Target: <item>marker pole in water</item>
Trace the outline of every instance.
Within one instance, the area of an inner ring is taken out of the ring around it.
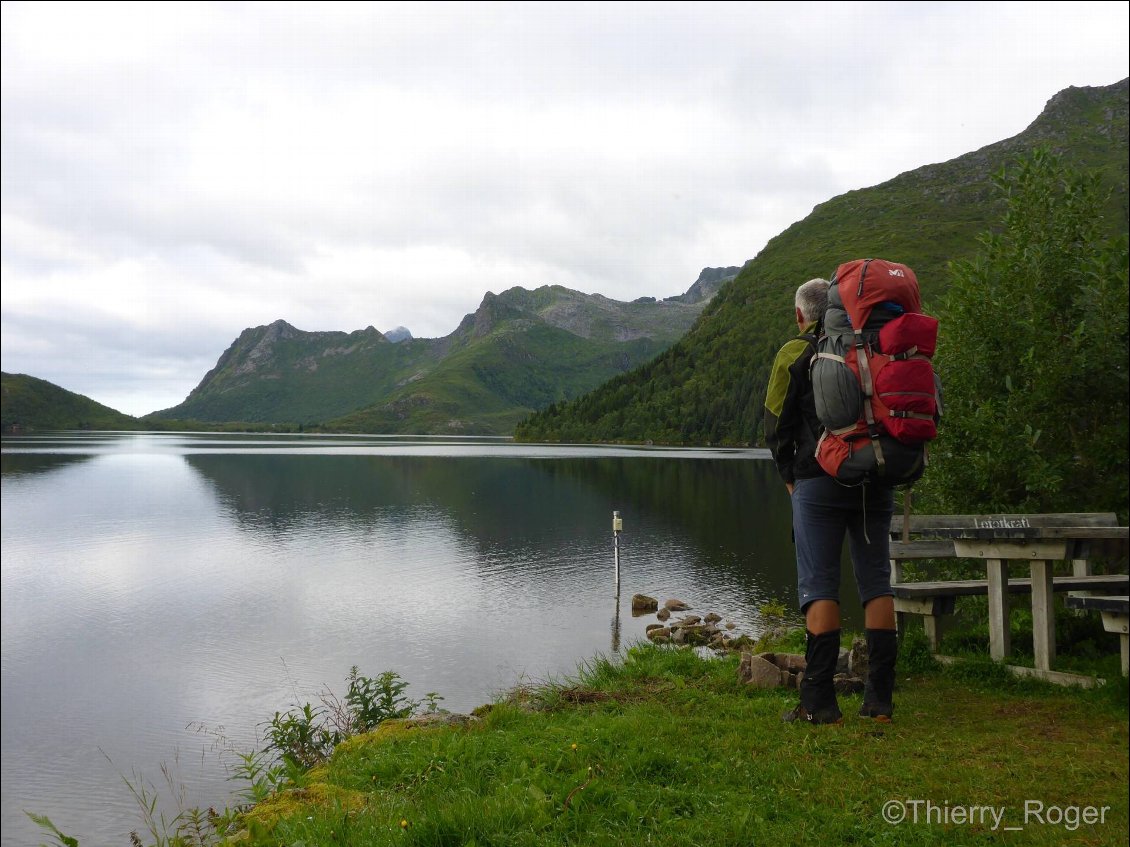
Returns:
[[[619,535],[623,528],[623,522],[619,511],[614,511],[612,524],[614,540],[615,583],[615,593],[618,598],[620,592],[620,565],[619,542]]]
[[[614,578],[615,582],[615,609],[612,624],[612,634],[611,645],[613,653],[618,653],[620,646],[620,567],[619,544],[619,535],[623,528],[623,524],[619,511],[613,511],[614,558],[615,570]]]

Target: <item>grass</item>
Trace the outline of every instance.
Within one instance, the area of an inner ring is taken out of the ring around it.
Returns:
[[[600,657],[585,664],[574,677],[515,691],[465,725],[417,727],[395,720],[341,743],[328,761],[248,813],[238,842],[251,845],[370,845],[857,844],[1124,844],[1127,827],[1128,734],[1126,684],[1088,692],[1017,680],[990,663],[943,669],[933,667],[913,638],[907,648],[894,725],[881,726],[853,717],[859,698],[843,698],[844,727],[783,726],[779,715],[793,704],[795,693],[749,689],[736,681],[737,657],[711,661],[686,650],[637,645],[621,661]],[[884,805],[894,800],[912,815],[915,801],[933,803],[930,822],[919,804],[920,821],[892,825],[883,818]],[[984,808],[972,824],[960,820],[959,806]],[[1043,821],[1025,814],[1025,803],[1043,803]],[[1104,819],[1086,823],[1086,806]],[[996,824],[988,808],[1005,810]]]
[[[1057,671],[1071,672],[1117,681],[1121,672],[1118,634],[1105,631],[1100,615],[1093,613],[1080,614],[1065,607],[1062,596],[1056,596],[1055,601],[1056,654],[1053,667]],[[979,596],[958,598],[956,614],[945,619],[939,653],[964,659],[989,661],[989,635],[987,597]],[[1010,614],[1010,652],[1007,664],[1028,667],[1035,667],[1033,640],[1033,617],[1023,598],[1014,599]],[[912,623],[911,628],[918,629],[918,623]]]

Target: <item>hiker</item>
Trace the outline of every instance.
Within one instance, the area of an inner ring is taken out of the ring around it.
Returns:
[[[893,505],[893,488],[871,482],[848,487],[827,474],[816,460],[817,443],[823,431],[817,415],[810,370],[827,305],[830,282],[815,278],[798,287],[795,298],[795,314],[799,335],[782,346],[774,361],[765,400],[765,439],[791,497],[798,573],[798,598],[807,629],[806,668],[800,690],[800,704],[782,717],[786,722],[803,721],[815,724],[842,723],[833,681],[839,656],[841,623],[839,601],[842,544],[847,534],[859,597],[864,605],[869,671],[860,715],[889,723],[893,710],[892,696],[897,645],[893,594],[890,583],[889,534]]]

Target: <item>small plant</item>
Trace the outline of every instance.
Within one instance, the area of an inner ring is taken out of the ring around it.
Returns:
[[[321,708],[308,703],[283,713],[277,711],[266,728],[267,742],[260,754],[278,756],[278,763],[270,764],[256,754],[242,755],[238,768],[251,777],[252,794],[270,791],[282,784],[296,784],[304,771],[327,759],[335,746],[347,737],[373,729],[385,720],[409,717],[424,704],[408,698],[404,693],[408,686],[394,671],[385,671],[375,678],[362,676],[356,665],[351,668],[348,678],[348,689],[344,700],[339,699],[327,688],[320,693]],[[431,691],[425,698],[428,713],[436,711],[441,696]]]
[[[386,671],[374,678],[360,676],[358,666],[351,667],[348,679],[349,685],[345,700],[354,719],[356,732],[366,732],[388,719],[409,717],[421,704],[404,696],[408,683],[402,680],[396,672]]]
[[[775,597],[773,597],[761,604],[759,610],[762,615],[767,617],[782,618],[788,616],[788,611],[784,602]]]
[[[233,752],[238,761],[231,769],[230,780],[239,780],[247,783],[247,787],[239,791],[237,795],[250,804],[255,804],[263,800],[282,784],[286,769],[280,764],[271,762],[268,752],[263,749],[249,752]]]
[[[62,847],[79,847],[79,843],[77,839],[66,835],[59,830],[47,816],[43,815],[37,815],[30,812],[25,812],[30,819],[38,826],[50,834],[55,845]],[[46,847],[46,845],[41,845],[41,847]]]
[[[303,769],[307,769],[325,760],[336,744],[342,739],[340,734],[327,728],[323,710],[315,709],[309,702],[300,708],[292,709],[285,713],[276,712],[267,729],[268,743],[263,752],[275,751],[285,764],[291,764]]]
[[[421,705],[425,706],[424,710],[426,714],[433,714],[439,711],[439,701],[442,701],[444,698],[436,692],[427,692]]]
[[[161,792],[156,785],[147,781],[135,769],[132,780],[121,773],[122,779],[140,809],[142,821],[154,847],[210,847],[218,842],[218,835],[213,825],[214,817],[196,807],[189,806],[186,797],[186,786],[175,776],[174,769],[162,762],[161,770],[166,788],[176,810],[176,814],[169,818],[160,807]],[[131,846],[140,847],[144,844],[136,832],[130,832]]]

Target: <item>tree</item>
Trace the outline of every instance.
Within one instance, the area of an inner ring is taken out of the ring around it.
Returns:
[[[1005,168],[993,177],[1007,204],[1001,231],[980,236],[981,252],[972,260],[951,262],[951,286],[943,306],[937,366],[944,385],[945,408],[940,435],[922,491],[931,509],[949,512],[985,512],[1116,511],[1124,524],[1127,519],[1128,477],[1128,253],[1126,236],[1105,237],[1098,173],[1076,173],[1045,148],[1019,161],[1011,174]]]

